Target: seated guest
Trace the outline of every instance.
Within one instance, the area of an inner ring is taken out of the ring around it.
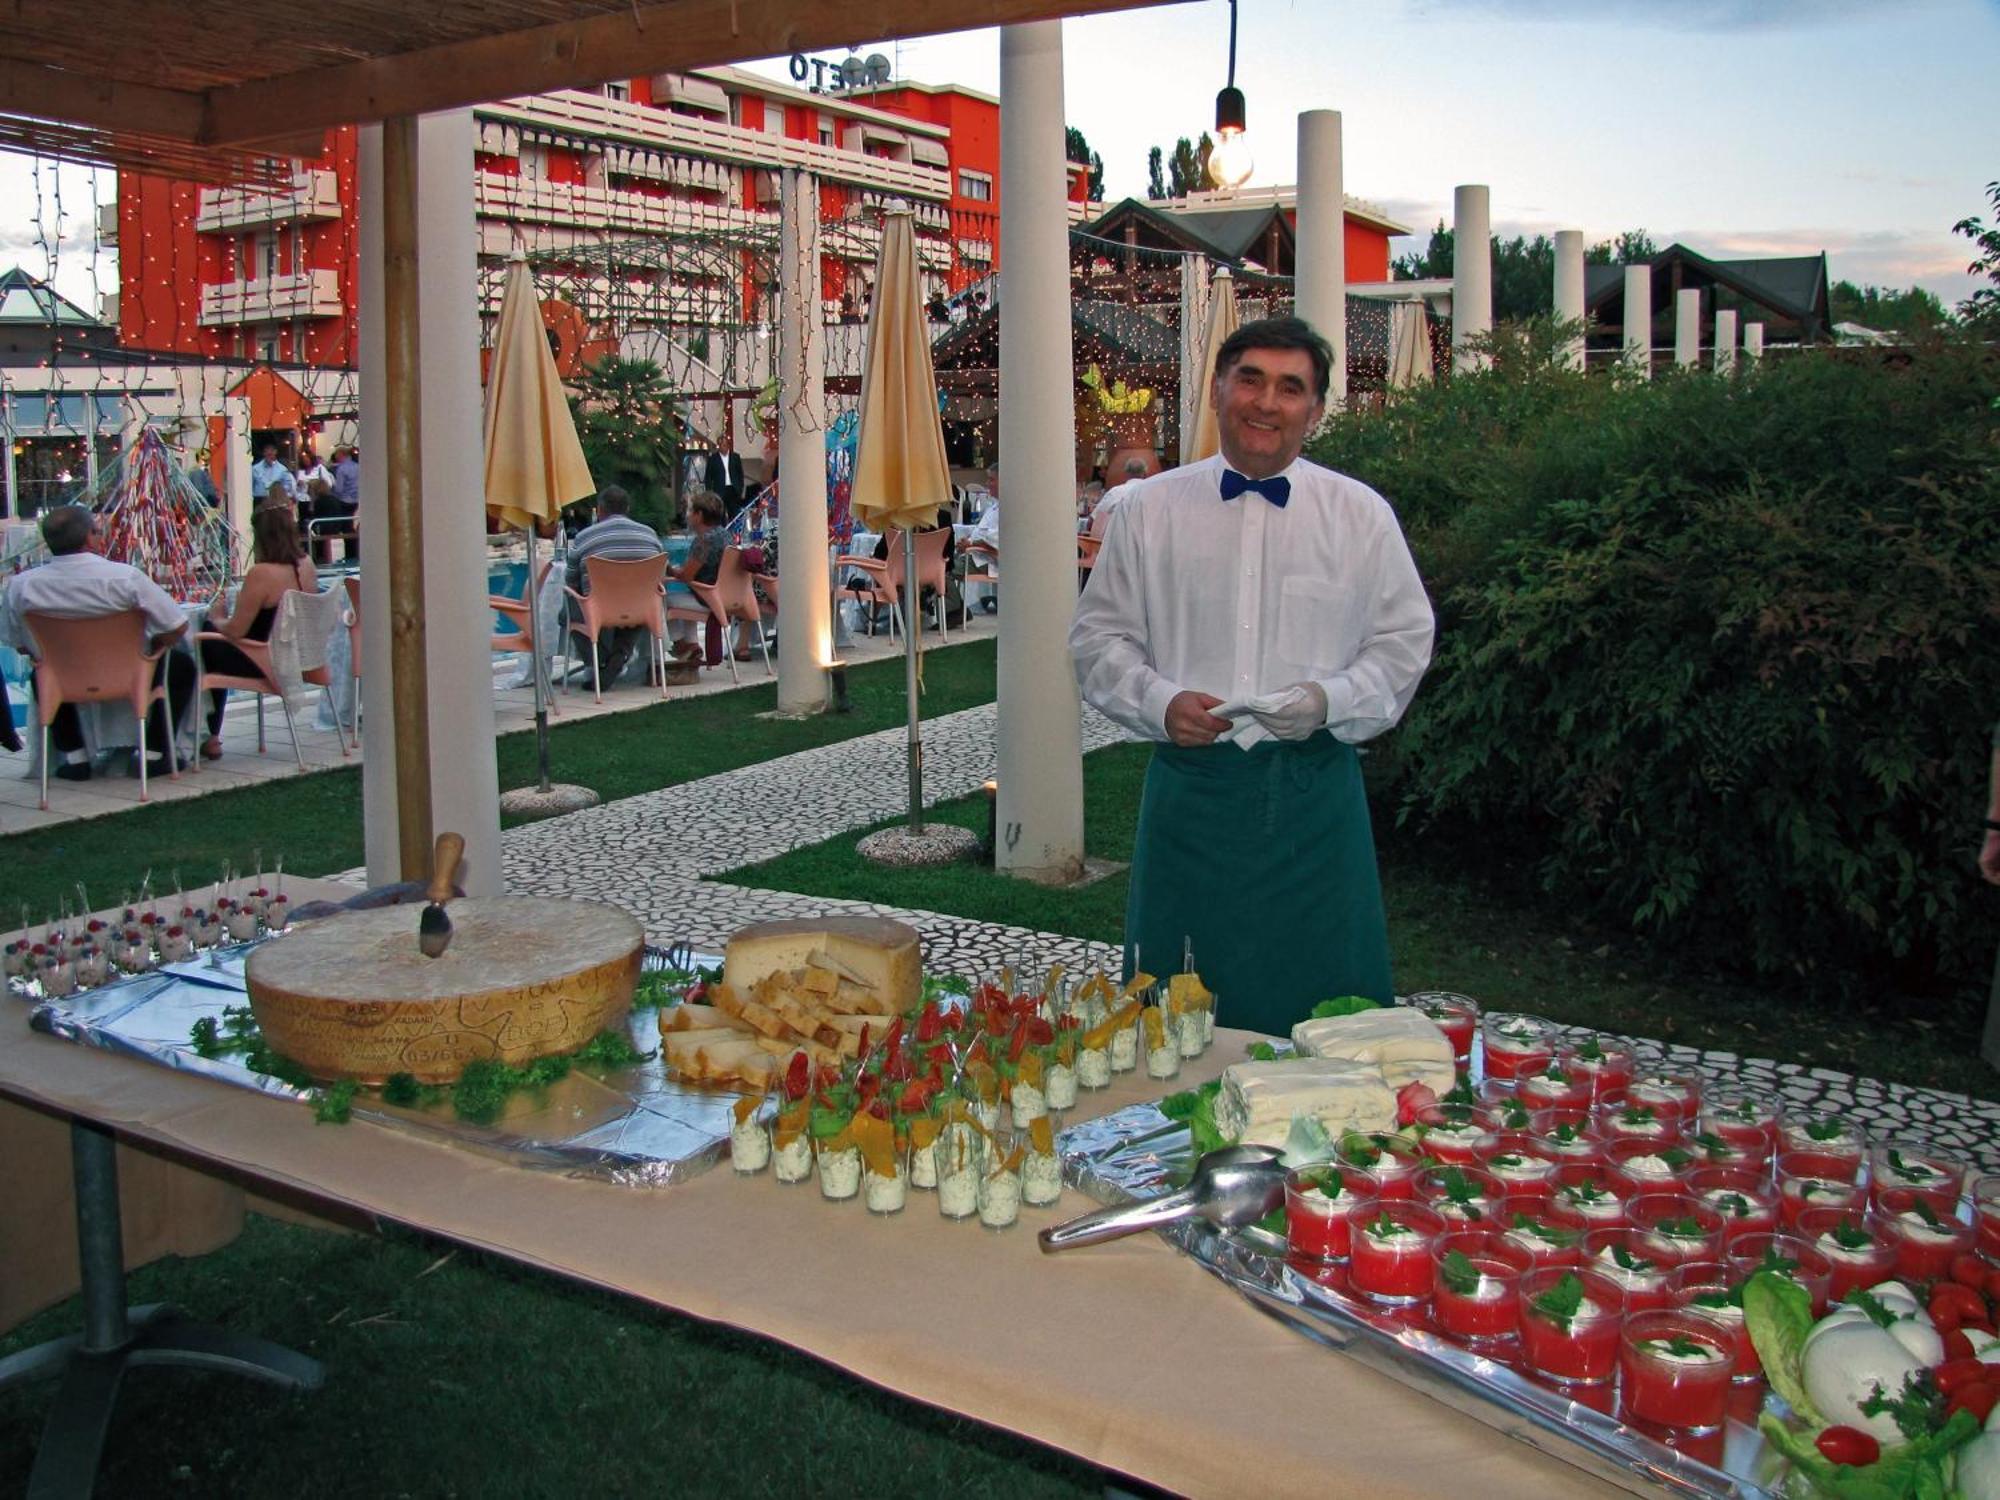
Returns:
[[[645,560],[665,551],[658,534],[649,526],[630,517],[630,497],[622,487],[608,484],[596,495],[595,520],[576,534],[567,557],[566,580],[569,589],[586,596],[590,587],[585,563],[591,556],[620,561]],[[601,682],[608,685],[622,673],[644,628],[635,626],[609,628],[600,635],[598,663]],[[577,636],[587,675],[590,645],[587,636]]]
[[[723,502],[717,495],[705,490],[696,490],[689,497],[689,516],[693,539],[688,558],[677,568],[669,568],[666,602],[669,608],[704,609],[705,605],[687,584],[695,582],[712,585],[716,582],[722,556],[728,545]],[[694,622],[683,620],[668,621],[676,657],[686,660],[705,657],[707,666],[715,666],[721,661],[720,626],[709,632],[715,637],[713,648],[706,652],[693,641]]]
[[[85,507],[64,504],[47,512],[41,523],[42,536],[52,556],[50,562],[13,577],[0,604],[0,638],[33,655],[35,646],[24,617],[31,612],[72,619],[95,618],[137,609],[145,618],[149,653],[171,646],[187,632],[183,611],[166,592],[138,569],[103,557],[96,550],[96,517]],[[92,776],[77,706],[65,702],[50,723],[50,738],[59,762],[50,768],[59,779],[81,781]],[[185,703],[194,686],[194,662],[187,653],[165,651],[154,671],[154,683],[164,682],[176,707]],[[167,748],[171,731],[164,707],[156,701],[148,712],[149,772],[167,769]]]
[[[223,619],[224,597],[219,593],[208,615],[209,629],[237,640],[269,641],[281,595],[292,589],[318,592],[316,573],[299,534],[296,517],[289,503],[267,503],[253,514],[253,562],[240,587],[233,612]],[[203,672],[256,678],[261,670],[249,656],[230,642],[201,641]],[[201,749],[205,759],[219,759],[222,753],[221,728],[228,689],[209,690],[208,736]]]

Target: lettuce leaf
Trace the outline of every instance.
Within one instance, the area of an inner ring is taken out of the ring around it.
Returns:
[[[1377,1002],[1362,996],[1350,995],[1321,1001],[1312,1008],[1310,1016],[1315,1019],[1331,1018],[1349,1015],[1381,1007]]]
[[[1760,1419],[1759,1428],[1767,1442],[1789,1460],[1795,1475],[1804,1481],[1807,1493],[1828,1500],[1942,1500],[1950,1491],[1945,1472],[1948,1455],[1978,1435],[1981,1426],[1969,1411],[1958,1411],[1939,1431],[1885,1450],[1877,1463],[1861,1467],[1834,1464],[1818,1451],[1812,1436],[1791,1428],[1768,1413]]]
[[[1810,1294],[1798,1283],[1785,1276],[1762,1270],[1752,1275],[1744,1289],[1745,1324],[1771,1387],[1814,1433],[1829,1424],[1805,1392],[1802,1373],[1803,1346],[1813,1324]]]
[[[1290,1168],[1330,1161],[1334,1158],[1336,1143],[1320,1122],[1311,1115],[1297,1115],[1291,1121],[1280,1164]]]
[[[1189,1129],[1191,1144],[1196,1157],[1231,1144],[1217,1126],[1213,1113],[1213,1105],[1220,1092],[1221,1084],[1218,1078],[1196,1088],[1168,1096],[1160,1101],[1159,1108],[1167,1118],[1186,1123]]]

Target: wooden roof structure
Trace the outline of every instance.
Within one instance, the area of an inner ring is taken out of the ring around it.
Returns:
[[[317,152],[324,129],[468,106],[496,99],[789,53],[1145,6],[1158,0],[428,0],[423,4],[384,4],[379,0],[317,0],[311,5],[255,0],[211,0],[196,13],[150,0],[101,0],[81,9],[68,0],[18,0],[0,12],[0,148],[211,181],[269,178],[282,169],[271,159]]]
[[[1771,335],[1811,343],[1831,340],[1830,286],[1825,253],[1810,256],[1715,259],[1675,242],[1651,258],[1651,312],[1655,322],[1672,321],[1676,293],[1684,288],[1701,288],[1712,293],[1705,301],[1704,326],[1710,328],[1716,306],[1735,307],[1765,322]],[[1585,316],[1595,334],[1621,337],[1624,308],[1623,265],[1591,265],[1586,267]]]

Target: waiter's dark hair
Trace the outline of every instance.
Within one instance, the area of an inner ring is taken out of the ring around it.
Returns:
[[[1217,352],[1215,378],[1219,380],[1228,374],[1245,353],[1258,349],[1297,349],[1306,351],[1314,364],[1317,398],[1324,401],[1329,389],[1333,355],[1330,343],[1303,320],[1295,317],[1277,317],[1244,323],[1222,343]]]
[[[61,556],[77,553],[86,549],[94,524],[94,514],[87,508],[77,505],[62,505],[52,509],[42,518],[41,531],[45,543],[52,555]]]

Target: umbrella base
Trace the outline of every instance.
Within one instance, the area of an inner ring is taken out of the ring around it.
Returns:
[[[596,792],[581,786],[565,784],[552,784],[546,791],[536,787],[515,789],[500,796],[500,809],[503,814],[528,820],[537,820],[582,810],[597,805],[600,799]]]
[[[958,863],[977,858],[981,841],[972,830],[954,824],[930,823],[919,833],[904,827],[882,829],[865,837],[857,844],[857,851],[866,861],[891,868],[921,868]]]

